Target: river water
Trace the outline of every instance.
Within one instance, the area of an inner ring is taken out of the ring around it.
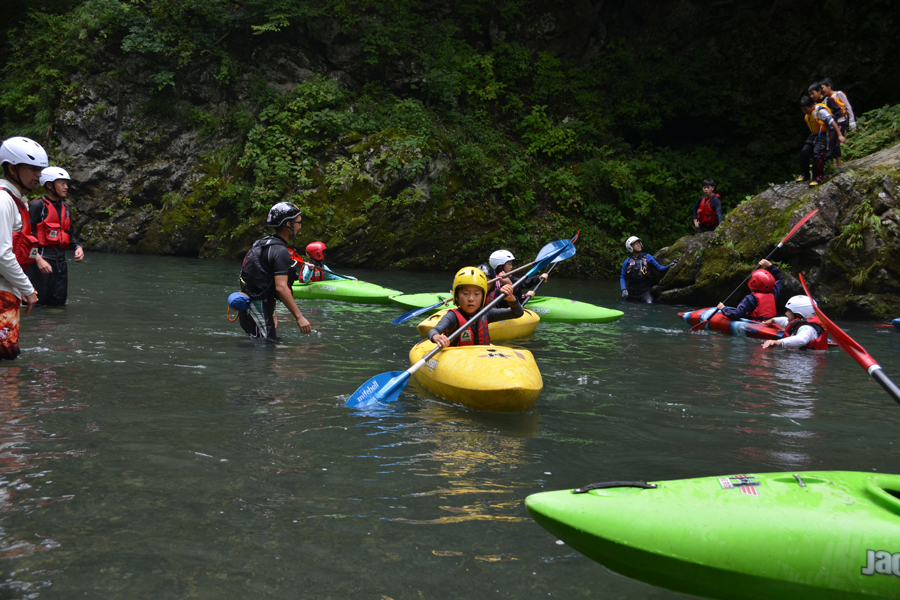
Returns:
[[[43,309],[23,318],[20,359],[0,369],[0,597],[17,598],[439,598],[686,598],[615,574],[560,543],[530,519],[522,500],[531,493],[607,480],[656,480],[737,473],[822,469],[897,472],[899,407],[845,354],[762,350],[758,342],[711,333],[687,335],[672,306],[625,304],[618,299],[618,282],[551,279],[542,292],[625,310],[625,318],[608,325],[541,324],[532,337],[514,343],[535,353],[546,387],[532,411],[520,414],[479,413],[444,403],[411,380],[400,400],[379,412],[363,414],[344,407],[348,395],[375,373],[408,368],[408,350],[418,338],[414,322],[391,327],[400,308],[307,301],[299,305],[315,329],[308,337],[282,323],[283,347],[254,343],[225,318],[225,298],[234,288],[238,263],[175,258],[90,254],[86,263],[70,265],[70,303],[65,309]],[[899,381],[900,333],[865,322],[841,323]],[[451,275],[346,270],[365,279],[409,293],[448,289]]]

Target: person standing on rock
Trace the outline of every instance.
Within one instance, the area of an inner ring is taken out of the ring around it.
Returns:
[[[837,125],[840,134],[844,136],[846,125],[846,110],[842,102],[840,102],[835,98],[825,94],[822,82],[813,82],[808,89],[808,94],[813,101],[826,107],[833,117]],[[830,158],[835,158],[837,173],[842,173],[841,162],[841,151],[840,144],[835,140],[830,152]],[[843,128],[840,123],[844,123]]]
[[[309,334],[312,326],[304,317],[294,301],[291,288],[292,283],[297,280],[297,273],[292,267],[293,261],[287,244],[294,241],[302,223],[300,209],[290,202],[279,202],[272,207],[267,216],[267,226],[275,228],[275,234],[256,241],[243,260],[240,277],[241,291],[249,297],[249,304],[246,310],[239,311],[239,321],[241,326],[251,337],[277,341],[275,311],[276,299],[280,299],[291,313],[302,333]]]
[[[39,253],[52,269],[49,273],[44,271],[36,264],[32,265],[27,272],[28,277],[38,293],[40,306],[61,306],[66,304],[68,279],[66,256],[66,250],[70,245],[75,247],[74,256],[75,262],[82,262],[84,258],[84,251],[81,245],[77,243],[72,229],[70,212],[64,201],[67,196],[71,179],[67,171],[59,167],[48,167],[42,171],[40,182],[45,188],[46,194],[30,203],[29,212],[33,230],[40,244]]]
[[[716,184],[715,179],[707,178],[702,181],[703,196],[694,204],[692,211],[694,225],[698,233],[713,231],[723,221],[723,216],[720,196],[715,192]]]
[[[654,279],[651,268],[659,272],[665,272],[677,263],[678,259],[673,260],[669,265],[664,266],[658,263],[652,255],[643,252],[641,240],[636,236],[630,236],[625,243],[626,248],[632,255],[625,259],[621,270],[620,281],[620,286],[622,298],[631,301],[652,304],[653,300],[650,290],[654,283]]]
[[[38,295],[22,268],[37,262],[51,268],[38,254],[37,239],[32,236],[26,195],[39,184],[42,168],[49,166],[46,151],[35,141],[23,137],[14,137],[6,140],[0,146],[0,156],[4,177],[0,182],[0,360],[16,359],[20,352],[18,343],[20,324],[20,310],[23,299],[27,306],[24,312],[29,313],[38,300]]]
[[[811,133],[804,144],[800,156],[801,174],[796,178],[797,182],[809,181],[809,187],[818,186],[824,179],[824,167],[838,141],[842,143],[846,141],[828,108],[821,104],[817,104],[808,96],[803,96],[800,101],[800,105],[805,117],[805,121]],[[810,174],[810,165],[813,161],[813,175]]]

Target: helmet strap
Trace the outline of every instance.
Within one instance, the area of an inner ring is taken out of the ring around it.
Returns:
[[[24,185],[18,175],[18,165],[14,165],[10,163],[6,163],[9,164],[6,175],[16,184],[20,191],[24,190],[23,194],[27,194],[33,190]]]

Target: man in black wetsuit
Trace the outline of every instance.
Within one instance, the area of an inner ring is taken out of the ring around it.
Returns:
[[[301,226],[301,211],[293,203],[281,202],[271,208],[267,217],[267,226],[275,228],[275,234],[255,242],[243,261],[240,278],[241,289],[250,299],[247,310],[239,312],[239,321],[243,329],[252,337],[278,341],[274,314],[276,299],[280,299],[292,314],[301,332],[307,335],[311,330],[311,325],[303,316],[293,299],[291,285],[298,279],[289,250],[288,242],[293,242]]]
[[[40,182],[45,188],[46,194],[30,203],[29,209],[32,231],[39,241],[39,253],[50,266],[52,270],[45,273],[36,262],[27,270],[27,275],[38,294],[38,306],[61,306],[66,304],[68,279],[66,255],[66,249],[71,246],[75,247],[74,258],[75,262],[82,262],[84,258],[83,247],[76,241],[72,228],[70,211],[64,201],[67,197],[71,179],[67,171],[59,167],[48,167],[42,170]]]

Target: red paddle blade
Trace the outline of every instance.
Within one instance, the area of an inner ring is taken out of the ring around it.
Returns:
[[[799,277],[805,293],[811,300],[815,311],[828,333],[840,347],[868,372],[873,367],[881,368],[876,361],[869,355],[867,351],[829,319],[821,310],[815,301],[812,301],[812,296],[809,290],[802,274]]]
[[[788,240],[810,219],[818,212],[818,209],[814,209],[799,221],[782,240],[779,245],[784,244]]]

